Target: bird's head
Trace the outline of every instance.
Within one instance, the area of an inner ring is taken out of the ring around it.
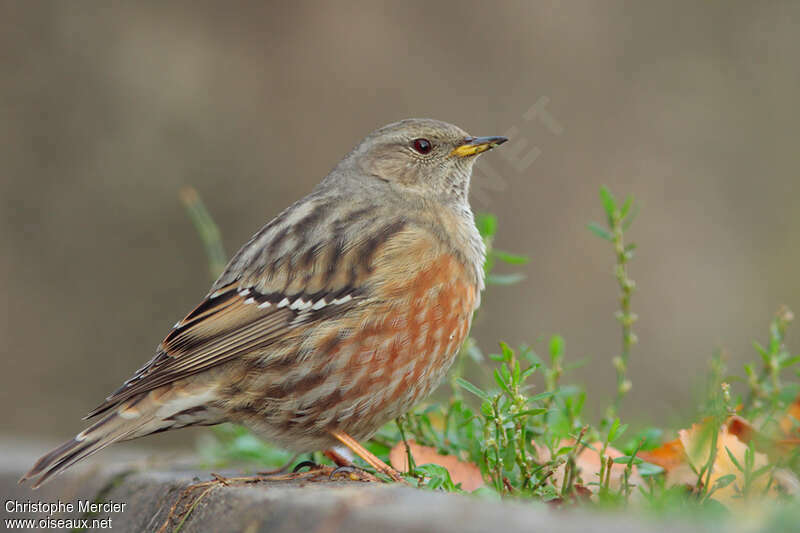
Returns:
[[[466,201],[472,169],[478,155],[507,141],[506,137],[473,137],[457,126],[433,119],[408,119],[382,127],[368,135],[340,164],[345,168],[354,170],[368,179],[382,180],[394,187],[427,196],[435,196],[449,200]]]

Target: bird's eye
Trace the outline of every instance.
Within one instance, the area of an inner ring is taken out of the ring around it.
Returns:
[[[428,140],[424,138],[418,138],[413,141],[412,145],[415,151],[421,154],[426,154],[430,152],[432,148],[432,143]]]

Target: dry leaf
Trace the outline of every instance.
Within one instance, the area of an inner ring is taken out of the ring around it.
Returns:
[[[419,465],[434,463],[444,467],[449,471],[452,481],[456,484],[461,483],[461,488],[466,491],[472,491],[484,485],[483,478],[479,469],[475,464],[459,460],[456,456],[439,454],[435,448],[417,444],[414,440],[409,440],[408,444],[415,463]],[[408,471],[408,465],[405,444],[401,441],[390,450],[389,458],[392,466],[401,471]]]
[[[686,457],[683,446],[680,439],[675,439],[665,443],[657,449],[639,452],[638,456],[648,462],[662,467],[668,473],[677,467],[686,463]]]
[[[800,396],[798,396],[796,400],[790,405],[786,415],[780,420],[780,426],[784,434],[788,437],[796,436],[800,437]]]
[[[756,435],[757,431],[755,427],[747,420],[737,415],[730,416],[726,422],[727,432],[735,436],[744,443],[749,443],[752,438]]]
[[[644,460],[662,467],[665,471],[666,477],[666,484],[669,486],[680,485],[687,485],[694,486],[697,481],[697,476],[689,465],[683,444],[680,439],[674,439],[653,450],[640,452],[638,455]]]
[[[720,429],[717,438],[715,461],[711,468],[708,484],[711,488],[722,476],[735,475],[735,481],[715,491],[713,498],[729,505],[742,501],[737,495],[737,487],[741,488],[745,486],[744,474],[738,469],[731,458],[732,455],[740,465],[745,466],[745,455],[748,448],[738,437],[728,431],[728,425],[724,424]],[[679,431],[679,436],[689,462],[699,472],[708,461],[711,450],[711,438],[707,427],[701,424],[694,424],[690,429]],[[762,494],[767,487],[770,476],[765,474],[759,477],[751,482],[752,494]],[[768,464],[767,455],[754,451],[754,471]],[[672,476],[668,475],[667,481],[671,484],[679,480],[673,479],[682,472],[675,470]],[[693,483],[697,482],[697,476],[693,474],[694,479]],[[678,482],[687,482],[682,479]]]
[[[679,430],[679,438],[665,443],[657,449],[639,453],[641,458],[665,469],[667,486],[684,485],[696,486],[698,482],[697,472],[708,462],[711,446],[711,436],[709,432],[709,419],[702,423],[695,424],[687,430]],[[709,482],[712,487],[718,478],[731,474],[735,476],[734,482],[715,491],[712,497],[724,503],[729,504],[743,501],[737,495],[736,487],[744,487],[744,475],[733,462],[726,451],[730,451],[740,466],[745,464],[746,443],[756,435],[755,427],[744,418],[734,414],[721,427],[717,437],[717,451]],[[780,487],[785,493],[796,494],[800,489],[800,482],[789,470],[775,470],[773,487]],[[761,494],[769,482],[769,474],[764,474],[755,481],[751,494]],[[753,471],[768,464],[766,455],[755,452]],[[787,441],[776,441],[779,445]],[[800,415],[800,403],[797,411]]]

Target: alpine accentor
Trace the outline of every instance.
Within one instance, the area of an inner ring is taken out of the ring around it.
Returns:
[[[309,195],[292,205],[267,224],[237,252],[201,304],[173,327],[153,358],[87,416],[98,421],[39,460],[22,480],[40,476],[35,486],[112,443],[191,425],[211,425],[228,421],[243,424],[277,445],[300,452],[322,450],[343,443],[380,471],[396,479],[398,474],[356,442],[371,436],[381,425],[404,413],[433,390],[444,377],[468,331],[483,288],[484,245],[475,226],[467,198],[475,156],[506,141],[504,137],[472,137],[454,125],[430,119],[409,119],[380,128],[361,141]]]

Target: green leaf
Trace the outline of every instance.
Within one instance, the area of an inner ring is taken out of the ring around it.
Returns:
[[[626,217],[630,209],[633,204],[633,195],[628,195],[620,209],[620,218],[623,219]]]
[[[514,254],[496,249],[494,249],[490,252],[495,255],[499,260],[504,262],[508,264],[517,265],[523,265],[529,263],[529,258],[525,256]]]
[[[783,369],[798,363],[799,361],[800,363],[800,355],[790,357],[781,362],[780,367]]]
[[[721,489],[729,485],[736,480],[737,476],[734,474],[730,474],[719,477],[715,482],[713,489]]]
[[[646,450],[654,449],[660,446],[663,434],[663,430],[655,427],[650,427],[640,431],[634,436],[620,449],[628,455],[631,455],[635,451],[639,449]]]
[[[511,373],[509,370],[508,366],[504,363],[500,365],[500,371],[503,378],[503,381],[507,384],[511,382],[512,381],[511,377]]]
[[[474,490],[475,491],[470,492],[470,496],[482,498],[486,500],[494,501],[498,502],[502,501],[502,496],[493,488],[489,486],[481,486]]]
[[[623,232],[629,229],[639,212],[639,208],[637,204],[633,204],[633,208],[624,221],[622,225]]]
[[[511,391],[508,388],[500,373],[497,369],[494,369],[494,376],[495,380],[500,388],[508,394],[511,395]]]
[[[613,237],[611,233],[606,229],[600,226],[599,224],[592,222],[587,225],[588,229],[597,236],[605,240],[609,241],[613,241]]]
[[[546,392],[540,393],[539,394],[532,396],[528,398],[528,401],[531,402],[539,401],[543,399],[548,398],[555,395],[555,391],[550,391]]]
[[[524,274],[516,273],[510,274],[488,274],[486,277],[486,283],[490,285],[512,285],[519,282],[525,278]]]
[[[517,418],[525,416],[535,416],[546,413],[548,409],[542,408],[538,408],[536,409],[530,409],[519,412],[513,415],[512,418]]]
[[[755,459],[754,442],[750,441],[748,447],[745,451],[745,467],[748,472],[752,472],[754,468]]]
[[[660,466],[647,462],[643,462],[638,465],[638,471],[641,476],[652,476],[660,474],[664,472],[664,469]]]
[[[463,378],[457,377],[454,382],[464,389],[484,400],[488,398],[488,394],[479,388]]]
[[[508,362],[512,360],[514,356],[514,352],[512,348],[506,343],[502,341],[500,341],[499,345],[501,349],[503,357],[503,361]]]
[[[614,215],[617,209],[616,205],[616,201],[613,195],[610,191],[606,186],[601,186],[600,191],[600,195],[601,201],[606,212],[610,227],[613,223]]]
[[[440,488],[449,491],[457,491],[457,488],[453,482],[447,469],[440,465],[432,463],[417,466],[416,470],[431,478],[430,479],[425,487],[433,490],[440,489]]]
[[[508,444],[505,448],[501,448],[501,455],[503,459],[503,462],[512,469],[515,461],[515,446],[513,440],[509,440]]]
[[[575,395],[565,398],[565,404],[572,414],[573,418],[577,418],[581,414],[586,398],[586,393],[582,391]]]
[[[476,226],[481,236],[485,239],[493,237],[496,233],[497,229],[497,219],[494,215],[486,213],[481,213],[476,216]]]
[[[757,342],[754,341],[753,344],[754,347],[758,352],[761,356],[762,360],[765,364],[769,364],[769,360],[770,356],[769,352],[762,346]]]
[[[556,457],[570,453],[574,448],[574,444],[573,446],[565,446],[558,449],[555,454]]]
[[[526,369],[526,370],[522,372],[521,379],[523,382],[539,368],[539,364],[535,364],[530,366]]]
[[[761,476],[767,472],[773,470],[775,467],[775,465],[769,464],[767,464],[756,470],[751,474],[751,480],[754,480]]]
[[[638,465],[644,462],[641,458],[633,456],[629,456],[621,456],[613,459],[613,463],[620,464],[630,464],[630,463]]]
[[[426,407],[420,412],[423,414],[428,414],[433,412],[438,411],[442,408],[441,407],[438,403],[432,403]]]
[[[513,381],[512,381],[515,385],[519,385],[520,381],[521,373],[521,366],[519,361],[515,359],[514,364],[512,371],[512,375]]]
[[[216,278],[224,269],[227,262],[226,254],[223,245],[220,231],[213,218],[195,189],[191,187],[184,187],[180,193],[180,199],[204,246],[206,253],[212,278]]]
[[[732,452],[731,452],[727,446],[726,445],[725,449],[728,456],[731,461],[734,465],[739,471],[744,472],[743,468]]]
[[[620,426],[620,418],[615,418],[610,427],[608,433],[606,441],[609,443],[614,441],[616,437],[618,430]]]
[[[549,348],[552,360],[554,361],[562,356],[564,352],[565,348],[565,342],[562,336],[558,335],[553,335],[550,340]]]
[[[495,260],[494,256],[490,253],[486,255],[485,261],[483,266],[484,268],[484,273],[488,276],[492,271],[494,267],[495,261]]]

